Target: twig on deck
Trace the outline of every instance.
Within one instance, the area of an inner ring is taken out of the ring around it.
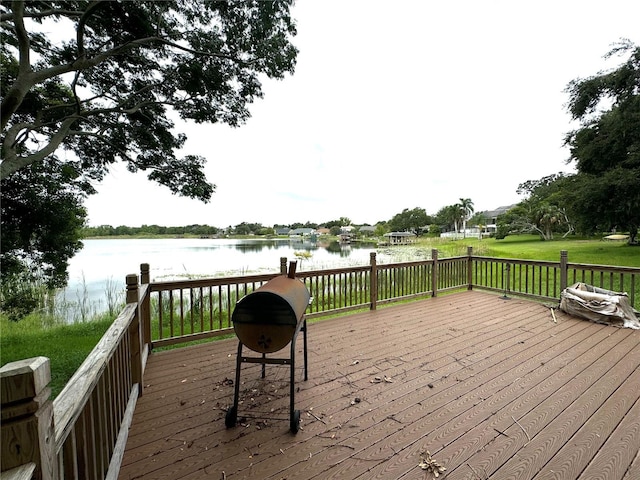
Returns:
[[[481,478],[472,466],[468,463],[465,464],[472,470],[472,471],[475,476],[478,480],[481,480]]]
[[[453,355],[449,354],[450,358],[451,357],[458,363],[462,366],[464,367],[468,366],[466,364],[462,362],[462,359],[459,359]]]
[[[321,422],[326,425],[326,422],[322,419],[317,416],[312,412],[308,410],[307,413],[312,416],[317,420]]]
[[[339,371],[336,372],[340,374],[347,380],[347,381],[352,388],[357,388],[351,381],[347,375]]]
[[[522,425],[512,416],[513,421],[520,427],[525,434],[527,438],[528,441],[526,442],[524,446],[526,446],[531,440],[530,436],[529,435]]]
[[[551,310],[551,314],[553,319],[553,322],[557,324],[557,320],[554,312],[554,308],[551,307],[550,310]]]

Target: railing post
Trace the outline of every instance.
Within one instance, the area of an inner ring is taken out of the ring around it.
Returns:
[[[280,260],[280,274],[283,275],[287,275],[287,257],[281,257]]]
[[[468,258],[467,263],[467,288],[468,290],[472,290],[473,286],[472,281],[473,283],[473,258],[472,260],[473,252],[473,247],[468,245],[467,250],[467,254]]]
[[[568,285],[568,250],[561,250],[560,255],[560,291],[562,292]]]
[[[35,464],[33,476],[26,477],[42,480],[54,480],[58,478],[57,458],[55,450],[56,443],[54,429],[53,404],[50,398],[51,391],[49,384],[51,379],[49,358],[44,357],[37,357],[8,363],[0,368],[1,406],[1,447],[2,471],[10,470],[24,465]]]
[[[370,252],[370,267],[371,265],[370,274],[370,310],[376,310],[377,306],[378,290],[378,284],[377,263],[376,252]]]
[[[126,276],[126,304],[136,303],[136,307],[134,317],[129,327],[129,331],[131,348],[130,358],[131,368],[132,382],[139,384],[138,393],[141,397],[143,384],[142,379],[142,369],[141,340],[140,309],[138,303],[139,299],[138,278],[137,274],[130,274]]]
[[[147,289],[146,294],[142,300],[140,315],[140,319],[142,326],[142,338],[143,352],[151,346],[151,318],[150,299],[151,293],[149,289]],[[142,263],[140,266],[140,283],[143,285],[149,285],[150,281],[150,267],[148,263]]]
[[[126,277],[126,304],[133,303],[138,303],[138,276],[135,274],[128,274]]]
[[[432,249],[431,253],[432,261],[433,261],[432,268],[432,297],[437,297],[438,277],[438,253],[437,249]]]
[[[507,262],[504,266],[503,273],[502,272],[503,278],[503,283],[504,291],[503,298],[508,298],[508,293],[510,293],[511,292],[510,287],[510,283],[511,275],[510,277],[511,264]]]
[[[140,266],[141,275],[140,276],[140,283],[143,284],[149,284],[150,282],[150,267],[148,263],[141,263]]]

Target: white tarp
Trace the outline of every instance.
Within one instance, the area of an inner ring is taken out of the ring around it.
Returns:
[[[560,309],[568,314],[584,318],[599,323],[634,329],[640,329],[640,312],[636,311],[630,304],[626,293],[610,291],[582,283],[578,283],[566,288],[561,294]]]

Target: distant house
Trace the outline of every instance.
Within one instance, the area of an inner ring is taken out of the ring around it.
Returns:
[[[352,226],[342,226],[338,235],[338,239],[340,243],[349,243],[355,238],[354,231],[354,227]]]
[[[499,207],[494,210],[481,212],[481,213],[487,220],[487,225],[484,226],[483,234],[495,234],[497,229],[497,218],[501,215],[505,213],[512,208],[516,206],[516,203],[511,205],[503,206]]]
[[[499,207],[494,210],[478,212],[487,220],[485,225],[468,226],[465,230],[445,232],[440,233],[440,237],[444,238],[459,239],[470,237],[487,237],[497,232],[497,220],[500,215],[502,215],[512,208],[516,206],[516,204],[504,206]]]
[[[329,229],[325,227],[321,227],[316,230],[316,233],[319,235],[330,235],[330,229]]]
[[[384,234],[384,235],[389,245],[404,245],[412,243],[416,240],[416,235],[411,232],[392,232]]]
[[[292,238],[298,238],[302,237],[302,238],[310,236],[316,232],[315,229],[311,228],[298,228],[289,231],[289,237]]]
[[[366,237],[373,236],[375,233],[376,227],[372,226],[362,226],[359,228],[359,232],[364,236],[368,236]]]
[[[276,235],[289,235],[291,229],[287,227],[288,228],[280,228],[276,229]]]

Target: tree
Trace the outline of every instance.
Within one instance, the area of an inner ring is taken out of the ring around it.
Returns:
[[[563,237],[575,232],[575,226],[572,220],[576,203],[573,193],[576,189],[576,180],[574,175],[567,175],[562,172],[544,177],[538,180],[530,180],[518,185],[517,194],[526,195],[527,209],[530,213],[529,220],[532,224],[532,229],[538,231],[544,240],[552,239],[554,231],[565,229]]]
[[[146,171],[149,179],[167,187],[175,194],[208,201],[216,188],[203,173],[204,157],[195,155],[178,158],[175,153],[185,144],[186,135],[175,131],[173,118],[239,126],[249,118],[248,104],[263,96],[261,81],[264,77],[279,79],[294,71],[297,49],[289,42],[297,31],[289,13],[292,0],[226,2],[222,1],[100,1],[13,1],[0,4],[0,25],[3,41],[0,47],[1,149],[0,178],[3,182],[3,203],[6,195],[5,182],[29,167],[37,170],[26,175],[40,176],[44,171],[65,170],[65,175],[54,175],[61,191],[76,192],[75,206],[87,195],[95,193],[91,185],[101,180],[115,162],[123,161],[131,172]],[[65,38],[55,41],[43,32],[54,29]],[[41,188],[37,205],[43,205],[47,194]],[[22,227],[9,225],[3,215],[1,229]],[[14,217],[11,222],[27,222],[25,217]],[[82,212],[77,207],[78,223],[82,224]],[[32,248],[47,241],[32,241]]]
[[[501,239],[505,238],[509,233],[536,233],[540,235],[541,240],[552,240],[554,236],[554,232],[560,231],[564,228],[566,228],[567,218],[563,210],[556,205],[545,201],[538,201],[532,197],[521,202],[499,217],[497,223],[497,227],[496,238]]]
[[[263,2],[254,0],[245,2],[151,1],[37,2],[5,2],[0,8],[4,43],[2,47],[2,179],[30,163],[42,161],[60,149],[72,150],[78,158],[73,167],[94,179],[101,179],[108,166],[119,159],[125,162],[131,171],[148,170],[150,178],[183,195],[208,200],[214,190],[202,173],[203,157],[191,156],[178,160],[175,154],[187,137],[175,133],[167,112],[173,109],[181,118],[202,122],[224,122],[236,127],[250,116],[246,105],[262,95],[260,75],[276,78],[293,71],[297,50],[288,41],[296,32],[289,14],[290,0]],[[58,46],[38,31],[37,25],[58,22],[68,35]]]
[[[569,146],[571,155],[569,161],[575,161],[578,172],[572,193],[575,212],[582,227],[592,231],[616,228],[630,231],[630,243],[635,243],[640,223],[640,137],[640,48],[627,40],[622,40],[605,56],[626,55],[627,59],[616,68],[584,79],[576,79],[569,83],[567,90],[569,95],[568,110],[573,119],[580,121],[580,127],[568,133],[564,142]]]
[[[473,201],[468,198],[460,198],[459,208],[462,212],[463,232],[463,237],[466,237],[466,221],[471,215],[474,211]]]
[[[82,246],[80,236],[86,213],[82,203],[87,185],[76,178],[75,171],[57,160],[30,165],[1,182],[2,198],[0,211],[2,222],[0,233],[0,279],[2,283],[0,294],[0,309],[16,320],[27,314],[41,304],[42,292],[38,285],[48,290],[64,286],[67,281],[67,263]]]
[[[397,214],[388,222],[388,226],[391,231],[408,231],[413,232],[420,236],[423,228],[431,223],[431,219],[426,213],[425,209],[417,207],[411,210],[405,208],[401,213]]]
[[[456,232],[457,230],[457,208],[453,205],[449,205],[443,207],[437,212],[435,217],[438,224],[444,227],[444,231],[449,231],[452,226]]]

